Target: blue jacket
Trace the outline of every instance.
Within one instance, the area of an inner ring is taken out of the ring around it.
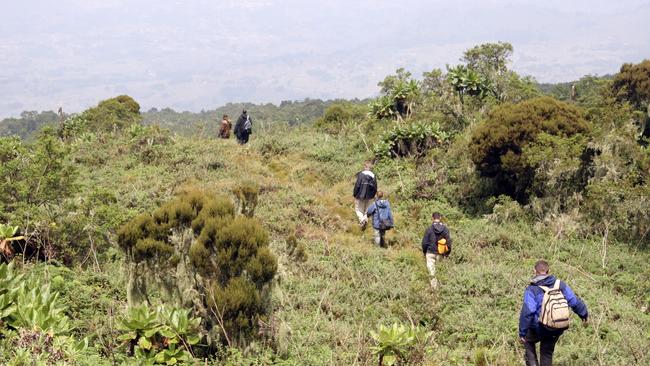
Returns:
[[[366,214],[373,217],[372,225],[375,229],[379,230],[381,226],[380,225],[380,218],[379,211],[388,210],[387,214],[391,223],[393,223],[393,217],[389,202],[386,200],[377,200],[368,208]]]
[[[542,275],[532,279],[530,284],[524,292],[524,297],[519,322],[519,337],[525,337],[530,328],[540,335],[560,335],[564,330],[552,330],[545,327],[539,323],[539,314],[541,309],[544,292],[539,286],[544,286],[553,287],[557,277],[550,275]],[[576,296],[568,285],[561,281],[560,284],[560,289],[572,310],[582,319],[588,318],[588,311],[586,305]]]

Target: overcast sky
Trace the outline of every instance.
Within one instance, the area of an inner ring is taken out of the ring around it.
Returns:
[[[400,66],[419,76],[423,72],[457,63],[465,49],[484,42],[507,41],[514,45],[513,68],[542,82],[570,81],[584,75],[615,73],[623,62],[637,62],[650,57],[650,0],[407,0],[395,1],[373,0],[74,0],[2,0],[0,7],[0,118],[17,115],[24,110],[55,110],[61,105],[66,112],[79,111],[109,97],[121,94],[132,95],[146,110],[153,106],[195,111],[215,108],[230,101],[275,102],[306,98],[364,98],[377,94],[377,82]]]

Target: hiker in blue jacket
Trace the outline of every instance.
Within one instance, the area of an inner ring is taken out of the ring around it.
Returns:
[[[549,274],[549,266],[546,261],[540,260],[534,266],[534,275],[524,293],[523,305],[520,313],[519,326],[519,337],[521,342],[525,347],[525,360],[527,366],[551,366],[553,354],[556,342],[565,329],[552,329],[547,327],[540,323],[540,314],[545,291],[539,286],[544,286],[552,289],[557,280],[555,276]],[[559,287],[569,306],[582,320],[586,324],[588,320],[588,311],[586,306],[574,293],[566,283],[559,281]],[[537,361],[537,354],[535,346],[539,342],[540,344],[540,362]]]
[[[380,191],[377,193],[375,202],[371,204],[366,213],[368,217],[372,216],[373,219],[372,224],[374,231],[374,244],[383,248],[385,245],[384,239],[386,231],[391,229],[394,224],[393,216],[391,210],[388,200],[383,199],[384,193]]]

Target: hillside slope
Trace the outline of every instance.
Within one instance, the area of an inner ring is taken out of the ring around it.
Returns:
[[[433,332],[432,340],[409,356],[412,364],[441,365],[521,365],[522,350],[517,340],[517,322],[522,294],[534,262],[541,257],[550,261],[552,272],[568,282],[590,308],[591,322],[588,327],[579,326],[577,319],[558,345],[555,358],[558,365],[642,365],[650,363],[646,350],[649,339],[650,317],[647,307],[649,290],[649,254],[612,241],[604,257],[600,240],[555,239],[552,229],[526,222],[513,206],[498,206],[492,215],[477,217],[468,215],[439,196],[432,199],[417,198],[417,167],[411,159],[380,161],[375,168],[380,184],[394,207],[396,228],[387,235],[389,248],[382,250],[371,245],[372,230],[361,232],[356,223],[351,194],[353,178],[367,156],[362,138],[356,135],[332,137],[307,126],[296,128],[283,126],[265,134],[255,134],[250,145],[240,146],[233,140],[168,136],[154,129],[114,135],[101,141],[81,139],[71,144],[71,157],[78,168],[79,186],[66,211],[52,214],[67,231],[82,223],[105,234],[107,242],[95,243],[99,261],[89,252],[84,267],[67,270],[61,267],[27,266],[52,283],[53,288],[60,292],[80,336],[91,336],[107,364],[117,343],[111,338],[113,315],[123,313],[126,307],[121,253],[115,247],[113,232],[121,223],[170,199],[177,191],[190,186],[228,194],[241,182],[254,181],[261,189],[255,215],[272,235],[271,247],[280,260],[273,293],[271,321],[262,327],[268,341],[251,344],[245,356],[231,354],[229,364],[342,365],[377,365],[370,332],[382,324],[415,324]],[[456,241],[452,256],[438,266],[440,289],[435,293],[430,290],[419,242],[433,211],[442,211]],[[305,247],[306,260],[291,254],[287,243],[292,235]],[[86,223],[73,208],[81,206],[91,201]]]

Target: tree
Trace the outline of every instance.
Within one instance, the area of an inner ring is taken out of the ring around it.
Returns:
[[[542,134],[553,136],[568,137],[589,132],[589,127],[583,116],[583,111],[577,107],[548,97],[541,97],[532,99],[516,104],[504,104],[494,109],[487,120],[476,128],[473,133],[469,148],[472,160],[481,174],[494,179],[500,193],[507,194],[521,202],[525,202],[528,197],[528,189],[533,182],[535,167],[526,154],[528,148],[533,144],[538,143],[538,137]]]
[[[469,68],[473,69],[484,75],[489,76],[504,74],[507,70],[507,65],[513,52],[513,46],[507,42],[498,42],[496,43],[487,43],[479,45],[465,51],[462,59],[460,60],[465,62]]]

